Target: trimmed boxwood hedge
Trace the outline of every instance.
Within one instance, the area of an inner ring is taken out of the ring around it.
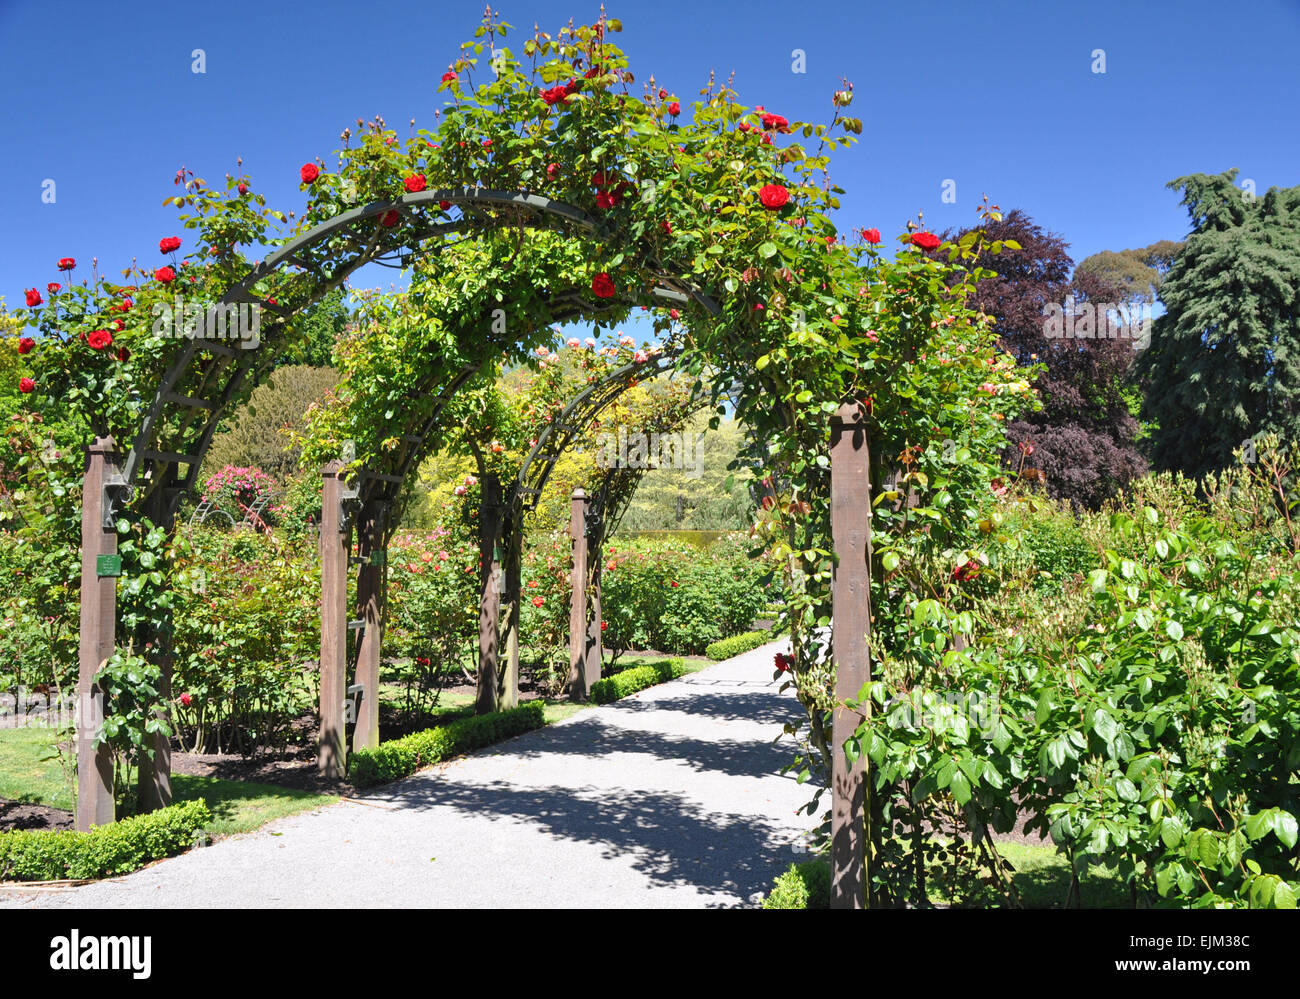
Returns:
[[[763,909],[823,909],[829,907],[830,889],[830,867],[826,859],[814,859],[797,864],[792,864],[788,870],[777,877],[772,890],[762,903]]]
[[[772,632],[767,630],[745,632],[722,639],[707,646],[706,651],[707,658],[717,661],[724,660],[759,647],[775,639]]]
[[[686,673],[685,661],[679,657],[628,669],[593,684],[590,693],[590,698],[594,703],[601,704],[609,703],[656,684],[680,677]]]
[[[202,799],[179,804],[84,831],[22,830],[0,833],[0,881],[31,881],[102,878],[129,873],[152,861],[182,852],[194,844],[196,835],[213,817]]]
[[[355,751],[349,758],[349,775],[353,783],[359,786],[369,786],[399,779],[444,759],[480,748],[510,737],[545,725],[545,705],[540,699],[506,711],[458,719],[448,724],[417,732],[396,740],[381,743],[377,749]]]

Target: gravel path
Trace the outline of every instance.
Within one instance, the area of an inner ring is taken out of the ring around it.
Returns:
[[[55,892],[0,891],[0,906],[92,908],[135,907],[712,907],[753,905],[793,858],[801,836],[815,821],[796,811],[811,797],[808,788],[776,773],[792,757],[789,740],[772,745],[783,724],[802,711],[792,694],[778,694],[771,675],[775,643],[522,737],[318,811],[278,820],[250,834],[232,837],[113,881]]]

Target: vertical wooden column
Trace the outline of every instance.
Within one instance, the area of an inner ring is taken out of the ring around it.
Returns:
[[[83,832],[94,826],[112,823],[115,819],[113,757],[107,743],[95,749],[94,738],[104,716],[104,699],[96,681],[100,669],[114,653],[116,613],[116,569],[108,564],[117,553],[117,534],[112,525],[105,527],[106,503],[105,484],[120,473],[113,437],[99,438],[88,448],[88,462],[83,482],[82,513],[79,676],[76,719],[77,775],[76,829]]]
[[[479,661],[475,710],[478,715],[496,711],[498,706],[501,589],[502,585],[502,497],[500,480],[494,475],[483,474],[480,486],[480,570]]]
[[[519,637],[521,602],[522,527],[521,522],[522,513],[516,505],[506,520],[503,529],[506,548],[506,557],[504,566],[505,580],[501,615],[504,633],[501,645],[505,648],[506,662],[504,672],[499,683],[498,707],[502,710],[518,707],[519,701]]]
[[[139,765],[138,788],[142,809],[150,812],[172,804],[171,773],[171,736],[158,733],[152,737],[153,757],[143,757]],[[154,645],[148,654],[160,667],[159,703],[155,712],[163,721],[170,721],[170,704],[172,700],[172,674],[174,662],[171,613],[169,610],[166,625],[161,633],[138,637]],[[163,474],[164,480],[154,491],[144,511],[151,522],[171,536],[174,529],[176,464],[168,463],[164,472],[155,467],[154,475]]]
[[[321,605],[320,718],[318,770],[324,777],[341,778],[345,775],[345,728],[344,705],[346,672],[348,543],[343,520],[343,462],[335,460],[322,467],[322,504],[320,525]]]
[[[353,750],[374,749],[379,746],[379,689],[382,642],[382,593],[386,559],[386,553],[383,548],[385,504],[373,500],[362,510],[358,525],[358,554],[361,562],[358,574],[357,594],[361,631],[358,638],[358,652],[355,683],[362,687],[354,729]]]
[[[579,487],[572,492],[570,531],[572,542],[571,608],[570,619],[570,658],[569,693],[572,700],[585,700],[595,679],[591,676],[587,648],[588,625],[587,606],[588,554],[587,519],[590,501],[583,489]]]
[[[831,908],[862,908],[869,905],[867,855],[868,844],[867,813],[869,801],[865,755],[850,765],[843,748],[861,721],[862,714],[845,706],[845,700],[856,699],[870,677],[868,642],[870,627],[870,568],[869,561],[871,508],[868,442],[862,406],[856,403],[842,405],[831,420],[831,525],[833,546],[838,559],[833,578],[833,656],[836,667],[835,708],[833,712],[831,886]]]
[[[602,604],[602,586],[604,525],[603,514],[593,528],[592,536],[588,538],[589,566],[589,587],[588,600],[590,611],[586,637],[585,659],[589,685],[601,679],[603,667]]]

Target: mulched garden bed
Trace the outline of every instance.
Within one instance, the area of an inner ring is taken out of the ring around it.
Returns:
[[[42,805],[8,800],[0,797],[0,833],[21,830],[54,830],[71,829],[74,823],[73,813]]]

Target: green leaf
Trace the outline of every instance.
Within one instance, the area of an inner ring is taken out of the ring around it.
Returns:
[[[971,799],[971,785],[964,774],[959,771],[953,774],[949,787],[955,798],[958,804],[963,806]]]
[[[1186,833],[1185,827],[1179,818],[1175,816],[1167,816],[1162,822],[1160,828],[1160,836],[1167,848],[1172,849],[1180,844]]]
[[[758,252],[761,257],[765,259],[770,258],[778,252],[776,244],[770,241],[766,241],[758,246]]]

